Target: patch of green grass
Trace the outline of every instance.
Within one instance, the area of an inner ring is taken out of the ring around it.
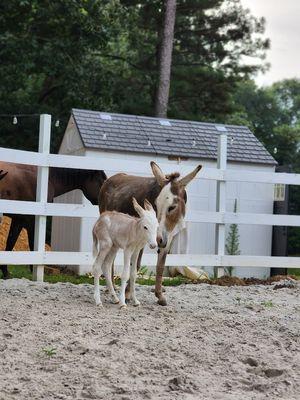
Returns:
[[[52,347],[48,347],[50,348],[43,348],[42,350],[46,356],[50,357],[49,358],[54,356],[56,353],[56,348]]]
[[[274,307],[274,303],[270,300],[266,301],[262,301],[261,304],[262,305],[266,307],[267,308],[269,308]]]
[[[59,275],[52,275],[44,274],[44,281],[49,283],[66,282],[77,284],[94,284],[94,278],[86,275],[82,276],[64,273],[60,273]],[[24,278],[32,280],[32,274],[28,266],[10,266],[9,269],[12,278]],[[165,278],[163,281],[163,286],[177,286],[188,282],[188,280],[181,276],[177,276],[173,278]],[[143,273],[138,276],[137,281],[138,284],[151,286],[154,285],[153,273],[148,276],[150,277],[145,277],[145,267],[141,267],[143,268]],[[105,285],[105,280],[101,278],[100,281],[100,285]],[[116,279],[115,283],[120,286],[120,279]]]
[[[290,268],[289,270],[288,268],[288,273],[289,275],[293,275],[298,279],[300,279],[300,268]]]

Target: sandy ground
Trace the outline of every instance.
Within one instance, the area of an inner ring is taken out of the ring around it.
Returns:
[[[104,296],[104,309],[97,308],[93,302],[93,289],[92,285],[52,284],[39,284],[24,280],[0,281],[0,396],[0,400],[21,399],[185,399],[226,399],[246,400],[273,399],[300,400],[300,354],[299,350],[300,306],[300,288],[273,290],[273,286],[233,287],[229,288],[205,285],[184,285],[179,287],[167,288],[169,307],[156,306],[150,287],[138,286],[138,292],[142,305],[137,308],[130,306],[125,310],[119,310],[118,306],[110,304],[107,295]],[[57,354],[48,354],[54,347]]]

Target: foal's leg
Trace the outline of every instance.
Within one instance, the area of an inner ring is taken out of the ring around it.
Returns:
[[[125,296],[125,291],[127,282],[129,278],[130,270],[130,259],[133,251],[126,249],[124,251],[124,266],[123,271],[121,276],[121,280],[120,299],[120,307],[126,307]]]
[[[100,243],[99,245],[100,247],[100,251],[97,256],[93,266],[94,280],[94,300],[95,298],[96,305],[102,306],[101,298],[100,297],[100,292],[99,279],[101,275],[102,265],[105,259],[111,248],[111,246]]]
[[[130,282],[129,280],[130,288],[130,297],[132,298],[134,307],[135,306],[139,306],[140,304],[141,303],[137,300],[135,292],[135,284],[137,273],[137,264],[139,256],[139,250],[138,250],[134,252],[131,258],[130,277]]]
[[[112,247],[112,248],[106,257],[103,264],[102,269],[104,275],[106,280],[106,284],[109,292],[111,294],[113,303],[115,304],[119,303],[119,299],[115,291],[111,275],[112,265],[116,255],[118,249],[116,247]]]
[[[137,265],[136,267],[137,271],[139,271],[141,264],[142,257],[144,249],[143,247],[139,252],[137,261]],[[130,281],[129,284],[127,284],[125,295],[126,299],[130,299],[131,298],[130,295],[131,295],[130,292]]]

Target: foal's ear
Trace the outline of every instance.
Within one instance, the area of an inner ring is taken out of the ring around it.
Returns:
[[[154,211],[152,204],[146,199],[145,198],[144,205],[144,209],[150,211]]]
[[[198,172],[202,169],[202,165],[198,165],[194,170],[178,181],[178,184],[183,187],[185,187],[194,179]]]
[[[159,166],[153,161],[150,162],[150,163],[153,175],[154,175],[159,185],[159,186],[164,187],[167,182],[166,178]]]
[[[137,200],[133,197],[132,202],[133,202],[133,206],[138,215],[141,217],[144,215],[144,209],[138,204]]]

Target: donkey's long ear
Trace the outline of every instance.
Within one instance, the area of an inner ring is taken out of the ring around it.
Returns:
[[[186,187],[191,181],[192,180],[194,179],[198,172],[202,169],[202,165],[198,165],[192,172],[188,174],[177,182],[183,187]]]
[[[145,210],[151,211],[155,211],[154,210],[150,202],[146,199],[145,198],[144,205]]]
[[[153,161],[150,162],[150,163],[153,174],[155,177],[160,187],[161,185],[161,187],[165,186],[165,185],[167,181],[164,174],[163,173],[159,166]]]
[[[133,202],[133,206],[138,215],[141,217],[144,215],[144,209],[138,204],[137,200],[133,197],[132,202]]]
[[[3,173],[3,170],[0,170],[0,180],[4,178],[8,173],[8,172]]]

